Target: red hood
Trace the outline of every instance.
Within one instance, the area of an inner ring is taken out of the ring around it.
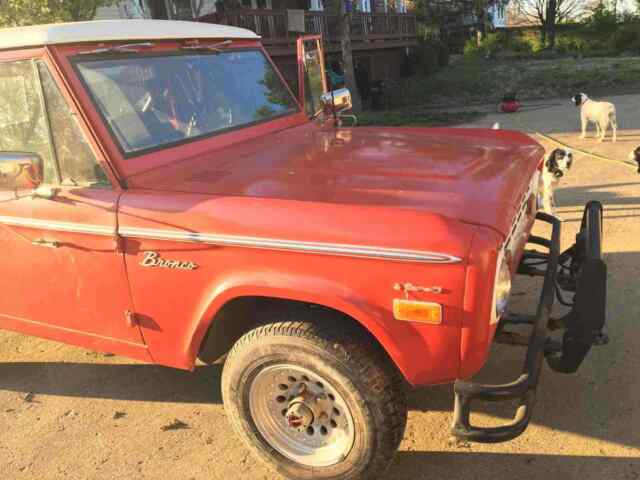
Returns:
[[[272,198],[325,203],[391,207],[424,211],[473,224],[489,226],[505,234],[510,226],[515,212],[543,155],[543,148],[527,136],[516,132],[467,129],[365,128],[334,130],[321,130],[312,123],[220,149],[128,178],[130,186],[135,188],[222,196]]]

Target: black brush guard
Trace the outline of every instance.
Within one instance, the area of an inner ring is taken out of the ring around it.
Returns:
[[[508,441],[522,434],[530,422],[535,401],[535,396],[544,357],[552,370],[564,373],[575,373],[593,345],[606,343],[606,337],[602,332],[605,320],[606,290],[606,265],[602,259],[602,204],[593,200],[586,205],[580,231],[573,246],[561,254],[559,249],[560,241],[560,221],[553,216],[540,212],[535,218],[552,226],[551,239],[529,236],[529,244],[545,247],[548,253],[526,250],[518,270],[519,274],[545,276],[536,314],[532,316],[518,315],[506,315],[499,323],[496,335],[497,342],[528,346],[522,373],[514,382],[498,385],[487,385],[458,379],[454,386],[455,400],[452,436],[462,440],[487,443]],[[496,427],[477,427],[470,424],[471,405],[473,400],[492,401],[518,400],[518,406],[514,418],[507,424]],[[528,339],[503,329],[507,324],[527,324],[533,328]],[[559,319],[550,317],[555,297],[562,303],[572,307],[570,313]],[[549,336],[550,330],[564,329],[563,342],[552,342]],[[562,291],[575,292],[572,304],[567,302],[564,298]],[[541,269],[539,265],[546,265],[546,269]]]

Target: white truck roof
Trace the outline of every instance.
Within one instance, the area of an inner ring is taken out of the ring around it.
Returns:
[[[41,46],[46,45],[91,42],[158,40],[204,38],[227,39],[256,39],[261,38],[252,31],[236,27],[198,22],[158,20],[104,20],[81,22],[39,25],[23,27],[0,29],[0,50]]]

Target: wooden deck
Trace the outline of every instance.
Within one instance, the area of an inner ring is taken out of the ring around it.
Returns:
[[[416,32],[416,15],[395,13],[371,13],[355,12],[352,16],[352,46],[354,51],[386,49],[415,45],[417,41]],[[216,19],[216,23],[222,23],[252,30],[262,37],[264,44],[272,56],[295,54],[295,42],[300,33],[288,31],[287,10],[240,10],[227,12]],[[322,34],[325,42],[325,49],[330,52],[340,49],[337,15],[324,12],[308,11],[305,14],[305,34]],[[204,17],[202,21],[209,21]]]

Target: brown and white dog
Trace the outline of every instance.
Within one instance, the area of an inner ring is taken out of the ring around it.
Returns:
[[[542,172],[542,190],[540,193],[541,203],[540,207],[542,211],[550,214],[555,215],[555,202],[554,187],[558,184],[560,179],[571,169],[573,161],[573,154],[569,149],[561,148],[557,148],[552,151],[545,162]]]
[[[580,107],[581,133],[580,139],[586,138],[586,130],[589,123],[594,123],[596,127],[596,135],[601,143],[604,139],[610,125],[613,133],[612,139],[614,143],[617,139],[617,125],[616,108],[612,103],[608,102],[593,101],[584,93],[580,93],[573,96],[572,100],[576,107]]]
[[[635,149],[630,152],[628,156],[628,160],[635,162],[638,166],[638,172],[640,175],[640,147],[636,147]]]

